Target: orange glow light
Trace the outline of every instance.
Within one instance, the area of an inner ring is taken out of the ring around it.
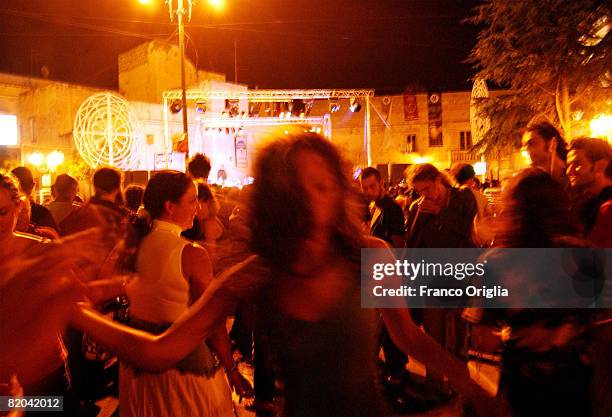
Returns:
[[[215,9],[220,10],[224,8],[224,0],[208,0],[208,4]]]

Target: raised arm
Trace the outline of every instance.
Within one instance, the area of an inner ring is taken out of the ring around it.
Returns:
[[[209,336],[217,324],[232,311],[238,299],[249,296],[256,288],[259,280],[256,276],[250,283],[239,282],[234,277],[243,273],[255,258],[251,258],[231,268],[210,284],[200,299],[165,332],[157,336],[119,324],[110,320],[83,304],[76,305],[70,324],[85,333],[95,341],[113,351],[123,360],[142,369],[152,371],[161,371],[171,367],[192,351]]]

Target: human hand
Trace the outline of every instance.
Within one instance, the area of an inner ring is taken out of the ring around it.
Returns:
[[[0,305],[0,361],[0,379],[6,380],[12,374],[17,374],[22,384],[28,385],[56,369],[59,357],[58,336],[65,330],[74,302],[86,300],[87,291],[75,272],[75,268],[86,276],[89,266],[100,259],[100,251],[104,246],[104,240],[96,237],[97,233],[93,231],[48,244],[36,244],[0,265],[0,291],[2,298]]]
[[[420,212],[425,213],[429,213],[431,214],[438,215],[441,209],[441,206],[434,201],[429,199],[423,199],[419,204],[419,208]]]

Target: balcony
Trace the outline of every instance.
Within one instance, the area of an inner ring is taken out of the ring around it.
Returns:
[[[450,150],[450,157],[451,163],[460,162],[475,162],[480,160],[480,156],[477,152],[473,151],[463,150]]]

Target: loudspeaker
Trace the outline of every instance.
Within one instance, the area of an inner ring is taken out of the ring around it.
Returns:
[[[386,164],[377,164],[375,167],[380,173],[382,179],[384,184],[387,184],[389,179],[388,170],[388,165]]]
[[[403,178],[403,174],[406,169],[411,165],[409,164],[391,164],[391,184],[395,185],[399,183]]]

